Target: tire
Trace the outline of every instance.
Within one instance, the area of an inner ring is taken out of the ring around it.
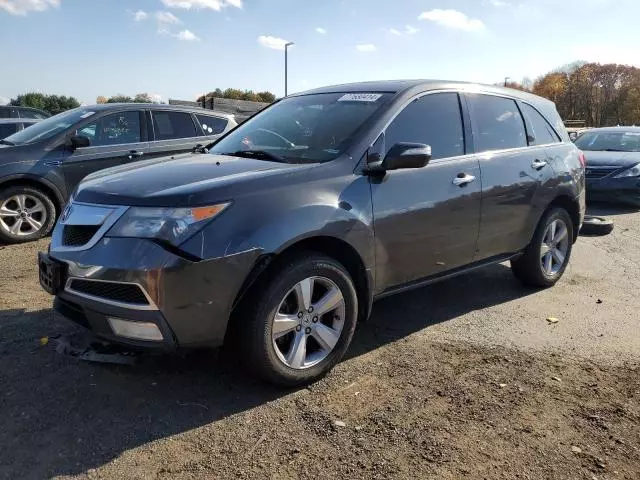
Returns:
[[[321,378],[341,360],[351,342],[357,321],[358,300],[353,281],[344,267],[334,259],[315,252],[305,252],[291,257],[284,261],[264,280],[257,283],[243,303],[250,306],[241,316],[234,335],[236,344],[243,347],[235,350],[243,357],[246,367],[254,374],[269,382],[285,386],[305,385]],[[335,301],[324,305],[334,305],[339,297],[326,295],[337,288],[342,298],[337,307],[317,316],[323,302],[330,298]],[[309,305],[316,308],[315,313],[298,304],[300,299],[305,302],[303,289],[311,293]],[[329,341],[323,345],[318,341],[324,338]],[[276,313],[280,320],[276,326]],[[303,343],[305,348],[300,354]]]
[[[511,261],[512,271],[518,280],[525,285],[545,288],[552,287],[562,277],[570,259],[573,243],[573,222],[567,211],[561,208],[552,208],[542,218],[529,245],[521,256]],[[555,223],[556,239],[551,238],[551,227]],[[563,235],[561,225],[566,230]],[[561,235],[562,239],[556,244]],[[550,244],[554,246],[549,248]]]
[[[0,243],[11,244],[23,243],[39,239],[49,234],[54,226],[56,218],[56,209],[52,200],[39,189],[28,186],[11,186],[0,190]],[[15,215],[7,213],[15,211]]]
[[[603,236],[608,234],[612,232],[614,228],[614,225],[612,221],[604,217],[592,216],[585,216],[583,224],[579,234],[586,235]]]

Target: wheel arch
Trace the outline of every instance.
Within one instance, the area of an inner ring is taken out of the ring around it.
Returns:
[[[545,211],[543,215],[551,209],[555,207],[559,207],[562,208],[568,212],[571,218],[573,226],[573,242],[576,242],[579,234],[580,226],[580,207],[578,201],[569,197],[571,196],[561,194],[552,201]]]
[[[14,176],[0,179],[0,189],[18,186],[26,186],[38,189],[47,195],[52,201],[56,209],[56,216],[60,213],[64,205],[65,201],[59,190],[51,183],[44,179],[30,176]]]
[[[371,311],[373,292],[373,279],[357,249],[344,240],[332,236],[318,235],[296,241],[277,253],[264,254],[259,257],[243,283],[233,303],[233,312],[239,307],[246,296],[257,283],[267,279],[277,271],[278,267],[289,258],[302,252],[315,252],[324,254],[342,264],[352,278],[358,297],[358,321],[363,321],[367,319]]]

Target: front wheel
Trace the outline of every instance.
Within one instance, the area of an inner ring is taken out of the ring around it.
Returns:
[[[568,264],[572,250],[573,242],[573,223],[567,211],[561,208],[553,208],[547,212],[540,222],[531,242],[522,256],[511,261],[512,269],[515,276],[525,285],[540,287],[551,287],[561,278]]]
[[[56,213],[55,207],[51,199],[44,193],[36,188],[28,186],[12,186],[0,190],[0,243],[14,244],[36,240],[48,234],[54,226]]]
[[[358,308],[358,301],[353,282],[347,271],[339,262],[320,254],[310,253],[294,257],[284,263],[266,280],[253,289],[255,293],[246,300],[253,305],[245,319],[249,325],[240,326],[238,333],[241,344],[243,336],[248,342],[243,353],[248,368],[270,382],[289,386],[305,384],[319,379],[341,360],[352,339],[356,324]]]

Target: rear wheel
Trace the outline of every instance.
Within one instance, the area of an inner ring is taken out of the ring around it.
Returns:
[[[44,193],[37,188],[26,186],[12,186],[0,190],[0,242],[12,244],[36,240],[45,236],[51,231],[55,222],[55,207],[51,199]]]
[[[317,380],[329,371],[342,358],[350,343],[355,329],[358,307],[356,292],[352,280],[344,267],[334,259],[315,253],[309,253],[302,256],[297,256],[282,264],[270,278],[253,289],[255,293],[246,300],[251,306],[245,319],[249,324],[238,329],[235,342],[246,340],[248,344],[240,345],[248,368],[268,381],[289,386],[304,384]]]
[[[531,242],[521,257],[511,261],[513,273],[523,284],[540,287],[551,287],[562,277],[570,259],[573,243],[573,223],[567,211],[561,208],[553,208],[545,214],[538,226]]]

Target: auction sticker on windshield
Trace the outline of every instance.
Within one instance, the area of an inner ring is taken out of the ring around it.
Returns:
[[[337,100],[340,102],[375,102],[382,97],[382,94],[368,93],[351,93],[344,95]]]

